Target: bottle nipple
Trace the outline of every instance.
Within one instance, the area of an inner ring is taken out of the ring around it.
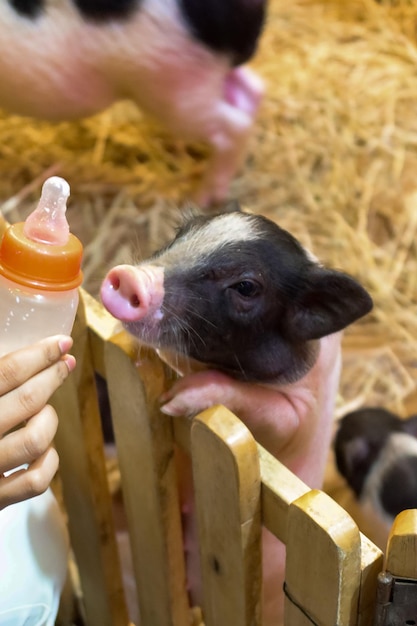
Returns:
[[[47,179],[43,185],[40,199],[37,207],[26,219],[23,231],[25,236],[30,240],[53,245],[63,246],[68,242],[70,230],[65,214],[67,208],[66,204],[70,193],[70,187],[66,180],[60,177],[55,176]]]

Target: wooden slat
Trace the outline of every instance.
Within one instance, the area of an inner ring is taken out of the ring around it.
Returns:
[[[310,491],[309,487],[268,452],[263,447],[258,444],[262,484],[262,522],[268,530],[285,543],[287,535],[287,524],[289,505],[295,500],[306,493]]]
[[[80,296],[84,304],[86,320],[87,325],[90,331],[90,342],[94,370],[104,378],[106,378],[104,359],[104,351],[106,343],[113,337],[117,335],[122,331],[122,327],[121,323],[108,313],[101,304],[83,289],[80,289]]]
[[[88,626],[126,626],[128,619],[123,589],[112,514],[110,494],[108,488],[104,452],[104,447],[97,401],[91,355],[83,309],[81,301],[74,329],[74,353],[77,359],[77,367],[74,373],[54,395],[52,402],[59,416],[59,427],[55,442],[60,458],[60,470],[66,507],[68,512],[71,542],[78,565]]]
[[[288,596],[285,601],[285,623],[291,626],[300,626],[306,624],[304,616],[298,621],[291,606],[292,602],[315,623],[321,626],[348,626],[356,624],[356,620],[360,585],[361,561],[361,542],[358,528],[348,514],[326,494],[316,490],[311,490],[290,505],[288,517],[286,572],[286,587]]]
[[[402,511],[396,518],[390,532],[387,544],[386,564],[384,568],[394,576],[417,580],[417,509]]]
[[[191,430],[191,446],[204,596],[204,626],[254,626],[260,623],[261,557],[260,490],[259,464],[256,444],[247,428],[226,408],[217,406],[207,410],[194,419]]]
[[[176,444],[178,444],[183,451],[187,453],[189,457],[191,453],[191,444],[190,440],[191,434],[191,428],[192,420],[187,417],[178,417],[173,420],[174,437]]]
[[[182,535],[176,471],[174,460],[174,445],[171,419],[159,412],[157,399],[164,389],[165,371],[162,364],[152,352],[141,351],[140,377],[135,365],[137,350],[126,333],[121,333],[105,344],[104,357],[115,436],[122,480],[123,495],[130,533],[133,562],[140,608],[141,626],[183,626],[189,623],[189,609],[186,588]]]
[[[360,536],[361,542],[361,568],[360,591],[358,607],[358,615],[357,626],[368,626],[372,624],[375,611],[377,591],[377,578],[383,567],[383,552],[376,546],[365,536],[361,532]]]
[[[303,610],[292,603],[287,601],[285,608],[285,626],[317,626],[317,623],[312,622],[306,615]]]

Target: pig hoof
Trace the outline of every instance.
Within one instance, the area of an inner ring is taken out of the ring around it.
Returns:
[[[225,85],[225,97],[226,101],[238,109],[244,112],[254,119],[257,113],[260,104],[264,95],[265,89],[262,79],[254,72],[246,67],[238,67],[231,71],[226,78]]]
[[[185,404],[172,400],[172,401],[165,404],[160,407],[161,412],[172,417],[187,417],[192,418],[195,414],[195,412],[191,411],[189,407]]]

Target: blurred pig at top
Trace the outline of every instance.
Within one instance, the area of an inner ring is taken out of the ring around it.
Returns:
[[[64,120],[88,116],[106,108],[118,99],[131,99],[156,118],[172,133],[186,140],[200,140],[209,143],[212,154],[198,200],[203,204],[224,200],[230,181],[245,159],[248,140],[263,92],[262,80],[244,65],[254,54],[265,20],[266,0],[6,0],[0,6],[0,107],[16,114],[53,120]]]

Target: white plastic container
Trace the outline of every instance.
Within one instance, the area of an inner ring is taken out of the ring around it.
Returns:
[[[70,335],[78,306],[78,288],[82,281],[81,263],[82,257],[82,243],[70,233],[65,213],[70,190],[68,183],[63,178],[51,177],[43,184],[41,199],[35,211],[23,222],[11,225],[6,231],[0,244],[0,356],[51,335],[60,334]]]

